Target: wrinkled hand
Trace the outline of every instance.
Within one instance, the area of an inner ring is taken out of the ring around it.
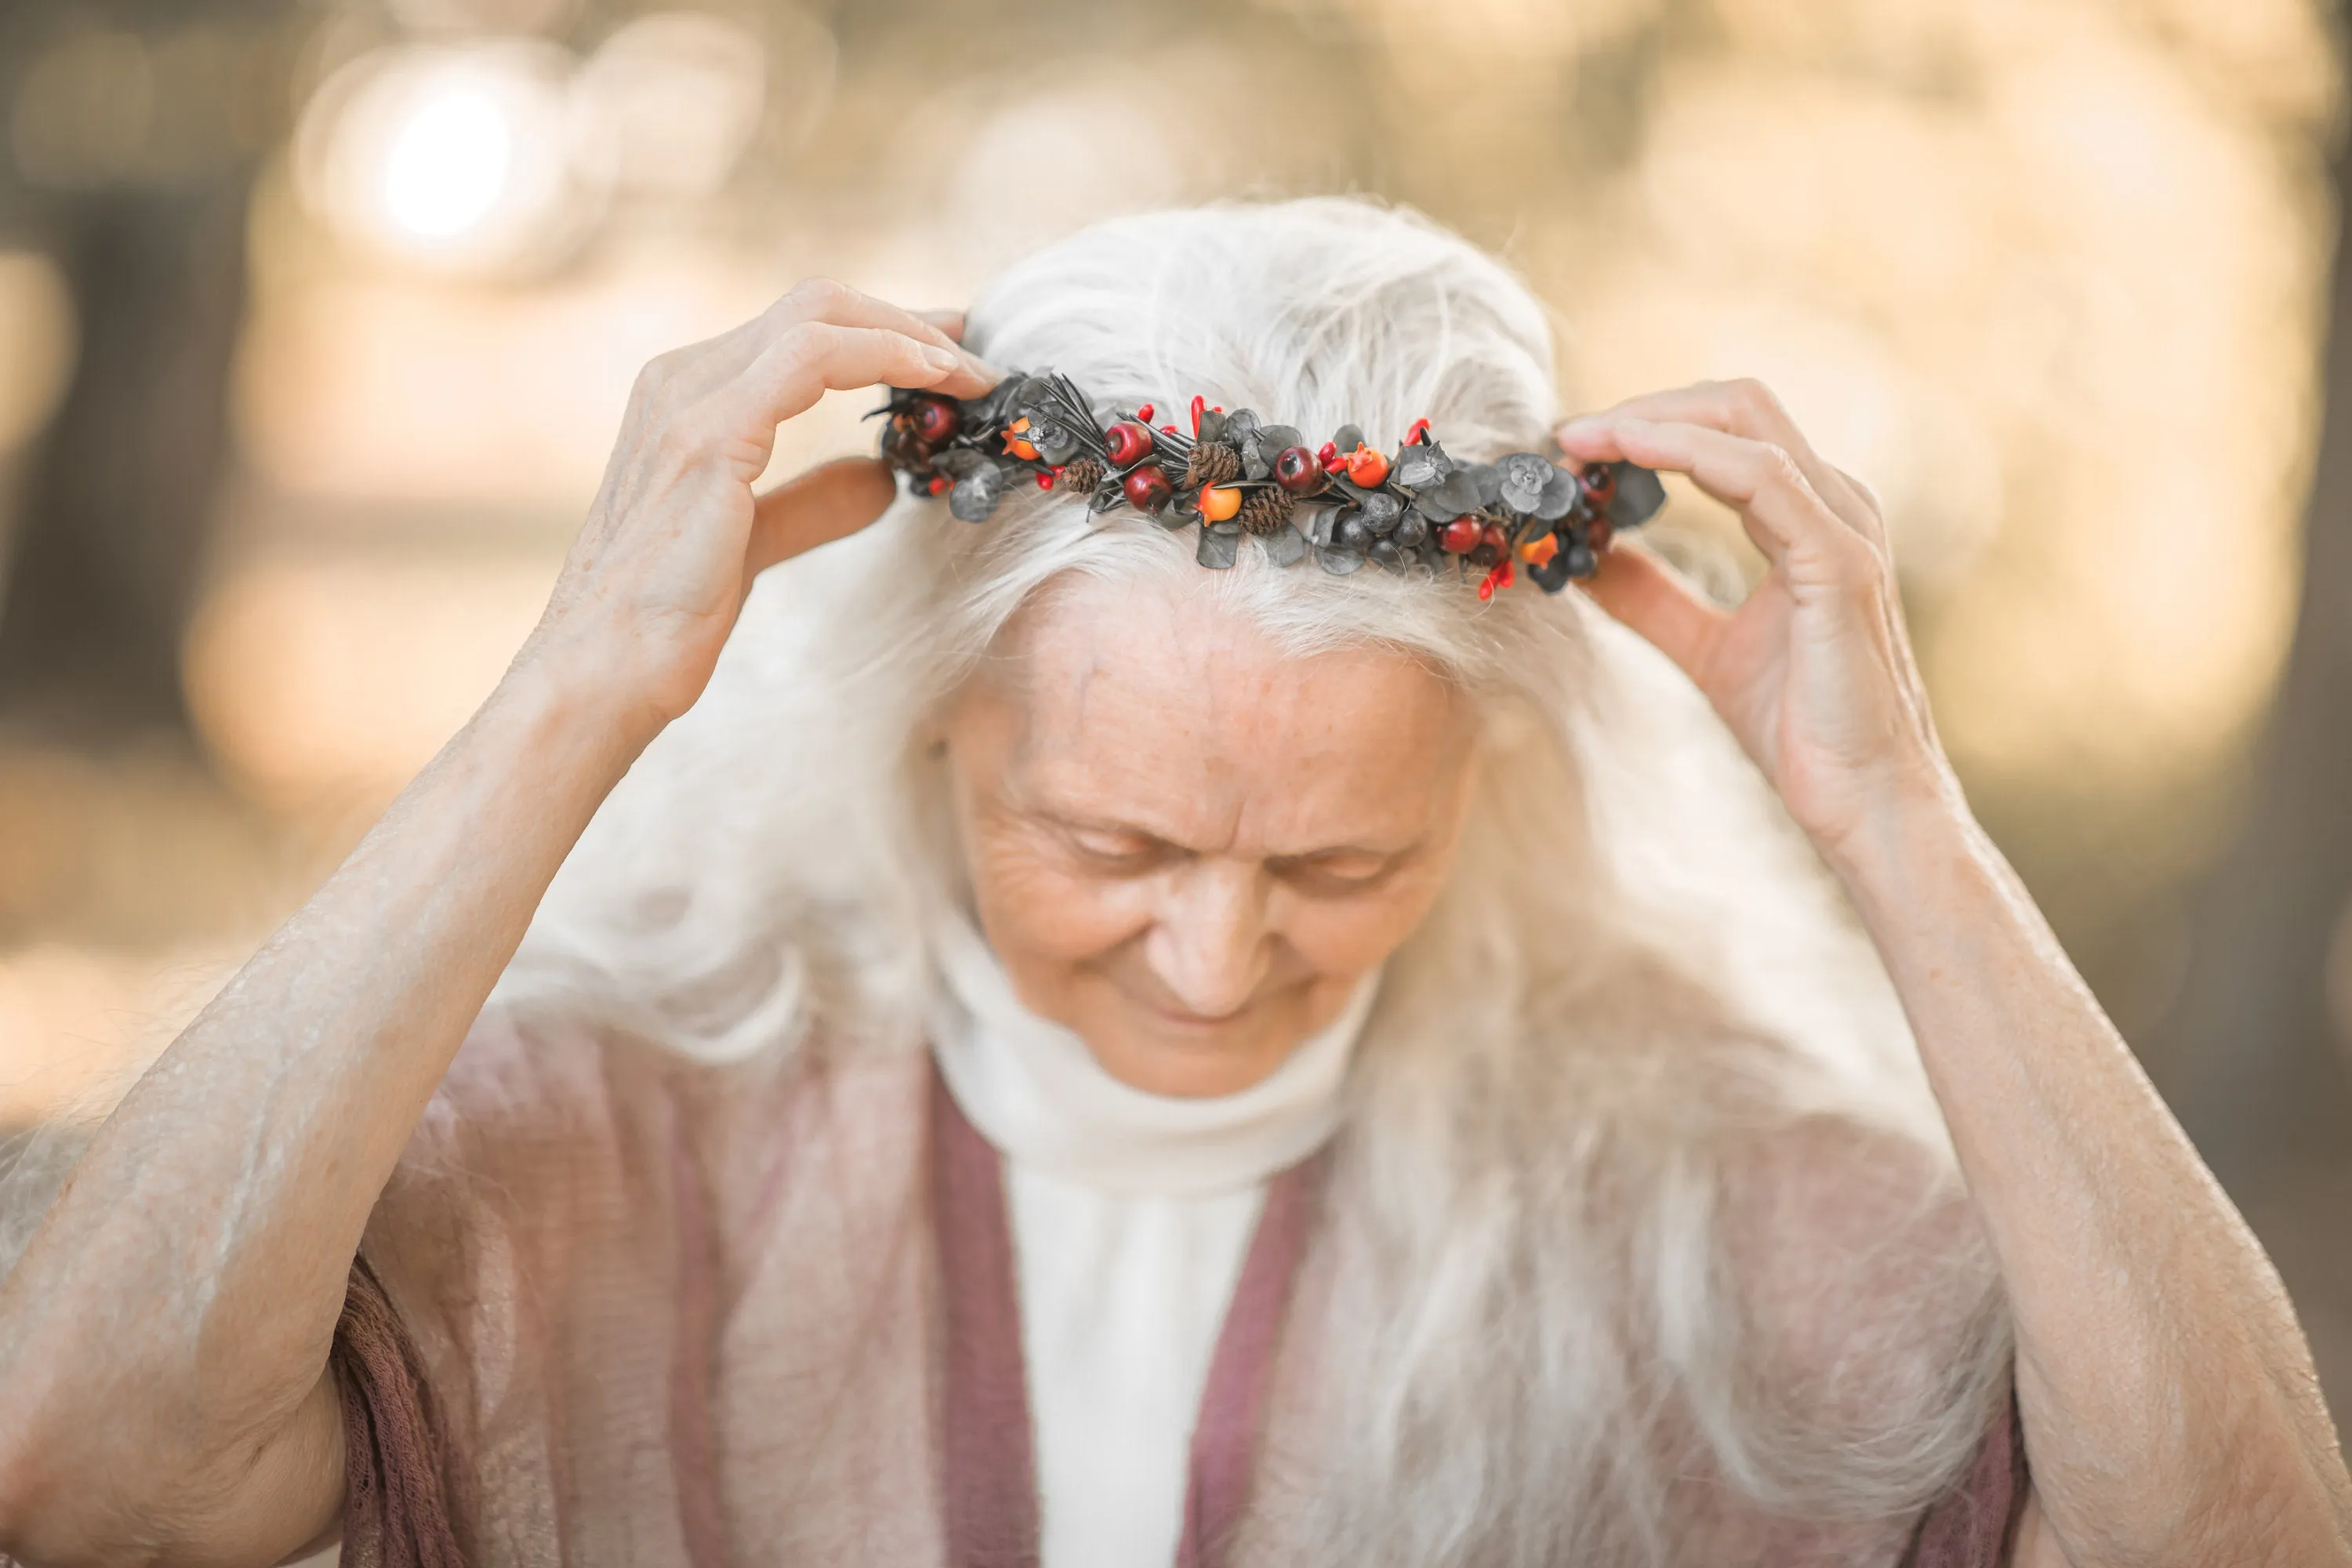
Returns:
[[[1717,607],[1654,555],[1633,548],[1607,551],[1588,591],[1612,614],[1656,645],[1690,676],[1775,786],[1793,817],[1827,855],[1843,849],[1880,813],[1948,795],[1950,774],[1934,731],[1904,624],[1878,503],[1865,487],[1817,456],[1769,390],[1752,381],[1706,384],[1645,395],[1570,423],[1558,434],[1564,451],[1581,461],[1625,459],[1654,469],[1685,473],[1706,492],[1733,507],[1771,569],[1737,610]]]
[[[973,397],[993,384],[997,374],[957,344],[960,318],[919,316],[827,279],[800,283],[757,318],[719,337],[658,356],[638,375],[600,492],[563,568],[547,610],[518,665],[554,666],[594,685],[623,722],[649,735],[689,707],[704,688],[755,575],[765,567],[863,527],[886,510],[894,493],[892,476],[879,461],[862,458],[831,462],[761,496],[752,488],[770,460],[779,426],[812,407],[825,391],[884,384]]]

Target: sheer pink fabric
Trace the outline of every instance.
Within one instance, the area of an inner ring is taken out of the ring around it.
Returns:
[[[942,1473],[950,1447],[947,1336],[929,1193],[929,1064],[919,1052],[706,1068],[626,1042],[534,1036],[487,1020],[462,1053],[370,1226],[337,1342],[351,1460],[342,1550],[358,1568],[516,1564],[856,1563],[882,1567],[947,1563]],[[2002,1563],[2023,1496],[2023,1448],[2005,1411],[1956,1493],[1915,1524],[1839,1543],[1833,1560],[1962,1568]],[[1316,1294],[1311,1262],[1278,1346],[1271,1421],[1311,1403],[1317,1314],[1345,1307]],[[1809,1563],[1823,1539],[1759,1522],[1739,1562]],[[1234,1568],[1311,1556],[1270,1526],[1241,1531]]]

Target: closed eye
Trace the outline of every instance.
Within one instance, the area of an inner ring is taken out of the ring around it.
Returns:
[[[1137,875],[1166,862],[1171,857],[1181,853],[1175,847],[1150,835],[1129,830],[1066,824],[1062,833],[1080,858],[1097,869],[1114,875]]]
[[[1405,854],[1385,855],[1368,850],[1339,849],[1304,856],[1278,858],[1268,863],[1275,874],[1304,891],[1328,896],[1340,896],[1370,890],[1388,879],[1407,860]]]

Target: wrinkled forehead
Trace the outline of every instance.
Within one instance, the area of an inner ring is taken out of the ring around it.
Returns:
[[[1393,647],[1358,641],[1302,653],[1255,625],[1211,589],[1182,582],[1067,577],[1039,592],[1007,625],[985,661],[982,679],[1012,723],[1010,763],[1045,794],[1122,801],[1165,816],[1236,816],[1280,799],[1290,816],[1350,817],[1419,813],[1443,794],[1466,759],[1475,727],[1467,697],[1425,660]]]

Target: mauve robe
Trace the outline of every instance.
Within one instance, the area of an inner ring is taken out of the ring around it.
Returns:
[[[493,1013],[469,1038],[371,1220],[336,1342],[349,1454],[342,1560],[352,1568],[525,1564],[942,1564],[943,1340],[929,1194],[929,1062],[912,1049],[833,1060],[817,1052],[716,1068],[585,1032],[522,1031]],[[2024,1456],[2012,1406],[2002,1409],[1960,1484],[1924,1517],[1869,1533],[1859,1561],[1915,1568],[1988,1568],[2005,1561],[2025,1491]],[[1277,1426],[1286,1383],[1310,1377],[1319,1293],[1312,1252],[1271,1378]],[[1822,1534],[1764,1527],[1727,1562],[1792,1564],[1821,1561]],[[1263,1520],[1243,1533],[1233,1568],[1293,1561]],[[1854,1536],[1833,1533],[1839,1562],[1854,1562]]]

